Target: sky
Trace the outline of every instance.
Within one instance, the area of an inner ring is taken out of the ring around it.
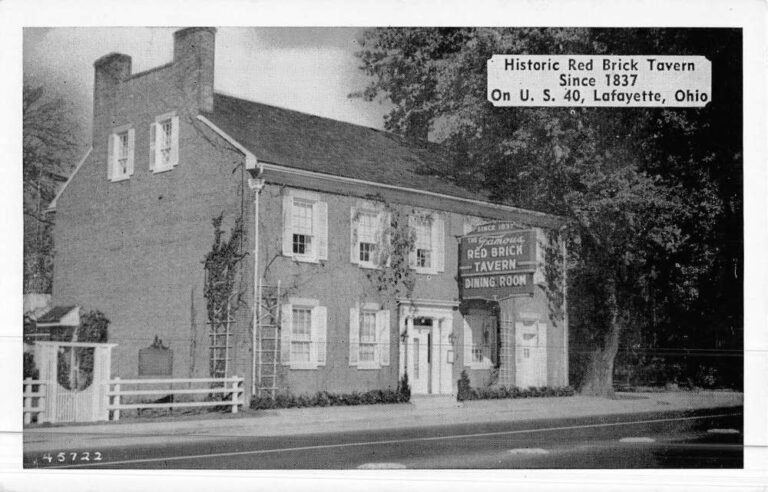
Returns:
[[[353,54],[360,49],[359,40],[363,28],[283,27],[250,28],[224,27],[217,30],[214,85],[216,91],[246,99],[381,129],[387,105],[348,98],[349,94],[365,87],[368,79],[359,68],[360,62]],[[179,28],[109,27],[94,28],[82,27],[41,28],[32,27],[23,29],[23,75],[25,83],[44,86],[47,93],[63,97],[70,105],[86,146],[91,127],[93,86],[93,61],[108,53],[120,52],[131,56],[133,74],[170,62],[173,54],[173,32]]]

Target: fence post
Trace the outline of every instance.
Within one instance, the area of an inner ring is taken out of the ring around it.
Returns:
[[[120,385],[119,380],[120,382],[120,377],[117,377],[113,380],[115,381],[113,390],[116,394],[112,396],[113,412],[113,420],[117,421],[120,417],[120,410],[119,406],[121,405]]]
[[[238,407],[239,399],[238,395],[239,389],[239,378],[235,377],[232,384],[232,413],[238,413]]]
[[[29,412],[27,408],[27,403],[31,402],[31,398],[27,398],[26,394],[28,387],[31,392],[31,381],[32,381],[31,377],[24,378],[23,391],[23,420],[24,424],[30,424],[32,415],[31,414],[31,409]]]

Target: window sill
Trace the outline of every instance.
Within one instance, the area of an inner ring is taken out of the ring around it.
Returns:
[[[358,363],[357,365],[357,369],[360,370],[377,370],[381,369],[381,366],[377,363],[369,363],[365,362],[367,363]]]
[[[160,168],[154,167],[156,168],[152,169],[153,174],[157,174],[173,170],[175,166],[170,166],[168,167],[164,167]]]
[[[292,259],[296,262],[306,263],[319,264],[320,260],[316,258],[296,255],[288,255],[287,258],[291,258]]]
[[[466,365],[466,367],[472,370],[490,370],[493,366],[493,364],[489,362],[490,363],[482,363],[474,362]]]
[[[318,368],[318,364],[311,362],[296,362],[288,364],[291,370],[315,370]]]
[[[416,274],[425,275],[437,275],[438,273],[435,269],[418,267],[413,268]]]
[[[382,270],[383,268],[382,266],[370,263],[363,263],[361,262],[357,264],[360,268],[372,270]]]
[[[109,181],[111,182],[115,182],[126,181],[130,179],[130,175],[123,175],[125,176],[114,177]]]

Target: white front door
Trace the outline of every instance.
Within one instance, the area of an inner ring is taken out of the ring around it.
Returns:
[[[413,380],[411,384],[411,389],[414,394],[428,394],[430,387],[430,354],[431,328],[414,328],[413,332],[410,338],[410,345],[412,365],[412,374]]]
[[[516,386],[522,388],[534,386],[538,387],[547,385],[547,377],[546,364],[547,360],[546,345],[546,324],[537,321],[523,320],[515,323],[515,336]]]

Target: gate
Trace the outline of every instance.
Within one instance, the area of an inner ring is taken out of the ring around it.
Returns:
[[[36,342],[36,358],[40,372],[40,380],[47,383],[45,404],[44,421],[53,423],[58,422],[85,422],[108,420],[107,393],[111,364],[111,350],[117,344],[68,342]]]

